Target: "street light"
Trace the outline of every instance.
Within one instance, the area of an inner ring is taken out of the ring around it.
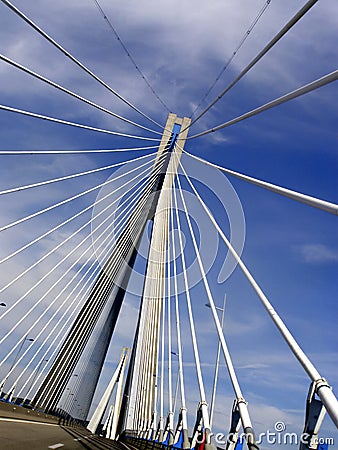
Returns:
[[[27,335],[26,335],[21,344],[19,348],[15,358],[13,362],[9,371],[9,373],[11,372],[14,366],[19,358],[19,356],[24,344],[27,341],[32,342],[35,340],[32,338],[28,338]]]
[[[224,311],[224,308],[222,308],[215,306],[215,309],[219,311]],[[210,303],[206,303],[205,306],[209,308],[211,308],[211,307]]]
[[[2,302],[0,303],[0,307],[6,307],[7,306],[6,303]]]
[[[46,359],[42,359],[44,360],[41,360],[35,372],[35,374],[30,385],[29,389],[28,390],[28,394],[32,388],[37,377],[39,373],[39,371],[41,367],[44,362],[48,362],[50,360]]]
[[[176,407],[178,391],[179,374],[179,370],[178,369],[176,381],[175,390],[174,402],[173,411],[175,411]],[[179,354],[177,352],[171,351],[170,353],[175,356],[179,357]]]
[[[215,366],[214,379],[212,396],[210,408],[210,426],[213,426],[212,425],[214,410],[216,395],[217,384],[219,367],[220,352],[221,348],[221,342],[219,338],[218,344],[216,362]],[[224,319],[224,317],[226,301],[226,294],[224,297],[223,308],[222,308],[215,306],[215,309],[222,312],[221,319],[221,327],[223,331]],[[204,305],[210,308],[212,306],[208,303]]]
[[[6,376],[1,383],[0,390],[0,394],[1,398],[3,398],[7,401],[11,401],[11,400],[13,396],[16,385],[16,382],[14,385],[11,391],[6,394],[7,395],[2,396],[4,387],[6,382],[14,367],[19,358],[20,353],[26,340],[31,342],[35,340],[31,338],[27,338],[27,334],[22,341],[17,353],[11,366]]]

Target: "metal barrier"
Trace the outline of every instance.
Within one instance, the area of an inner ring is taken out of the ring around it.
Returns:
[[[137,432],[136,432],[132,430],[125,430],[121,435],[119,439],[121,441],[127,443],[125,444],[130,444],[140,450],[168,450],[169,448],[173,448],[172,446],[168,446],[160,442],[137,437]]]

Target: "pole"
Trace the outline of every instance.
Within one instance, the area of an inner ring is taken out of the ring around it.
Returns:
[[[218,344],[216,361],[215,368],[214,376],[213,389],[211,402],[210,409],[210,426],[212,427],[214,411],[216,396],[217,385],[219,368],[219,363],[221,347],[221,341],[222,340],[218,339]],[[221,327],[223,331],[224,319],[225,311],[226,299],[226,295],[224,295],[224,299],[222,312],[221,319]]]

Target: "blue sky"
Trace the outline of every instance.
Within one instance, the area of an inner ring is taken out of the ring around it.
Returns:
[[[335,217],[265,191],[230,177],[244,211],[246,227],[243,259],[269,298],[320,372],[333,386],[337,385],[337,306],[336,302],[338,247]],[[259,0],[196,2],[181,1],[163,2],[121,2],[101,0],[101,5],[139,66],[163,101],[179,116],[190,115],[236,47],[264,2]],[[185,147],[189,152],[234,170],[333,202],[337,202],[337,82],[294,101],[211,135],[188,141]],[[216,303],[221,305],[227,293],[226,334],[253,420],[259,433],[272,428],[277,419],[284,421],[290,431],[301,431],[305,399],[309,381],[267,317],[256,296],[238,268],[224,284],[217,281],[226,250],[220,242],[214,265],[209,274]],[[222,123],[336,69],[338,5],[331,1],[322,0],[207,114],[193,127],[192,134]],[[83,63],[130,101],[161,123],[165,123],[167,112],[152,94],[133,66],[92,1],[27,2],[16,0],[15,4]],[[2,4],[0,18],[1,53],[62,85],[132,120],[153,128],[151,124],[117,99],[77,67]],[[0,62],[1,104],[111,130],[146,136],[150,134],[119,121],[55,90]],[[116,148],[148,145],[147,141],[126,139],[45,122],[0,111],[0,145],[2,150]],[[119,153],[110,155],[1,156],[1,190],[111,164],[136,155]],[[1,197],[1,226],[52,203],[104,182],[111,173],[103,172],[87,177]],[[208,98],[212,100],[267,43],[304,3],[300,0],[279,2],[273,0],[234,60]],[[2,233],[0,249],[3,257],[94,201],[98,193],[94,192],[74,204]],[[205,379],[210,394],[217,341],[210,318],[206,319],[202,286],[196,286],[194,307],[200,332],[199,340]],[[0,276],[3,285],[85,222],[81,218],[6,264]],[[90,230],[86,229],[63,249],[3,294],[1,300],[9,304],[87,236]],[[227,430],[232,397],[224,365],[220,374],[219,396],[215,416],[215,431]],[[105,383],[123,345],[130,345],[132,321],[129,326],[118,326],[101,385]],[[184,337],[186,377],[193,383],[187,402],[194,408],[198,401],[187,332]],[[137,296],[129,295],[122,313],[123,325],[126,317],[136,317]],[[335,429],[326,418],[322,433],[331,436]],[[216,199],[205,191],[211,207],[218,213]],[[9,317],[5,329],[17,320],[18,311]],[[43,294],[50,283],[39,287],[37,296]],[[29,308],[35,300],[31,295],[23,308]],[[78,257],[87,246],[85,242],[76,253]],[[63,266],[54,274],[61,276]],[[220,182],[218,194],[224,190]]]

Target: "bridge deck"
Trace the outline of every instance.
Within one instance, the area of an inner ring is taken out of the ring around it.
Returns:
[[[39,450],[54,449],[81,450],[85,449],[90,450],[126,450],[130,447],[124,444],[99,437],[90,433],[87,429],[79,425],[69,426],[61,425],[57,417],[26,409],[16,405],[0,402],[0,446],[1,450],[25,450],[30,449]]]

